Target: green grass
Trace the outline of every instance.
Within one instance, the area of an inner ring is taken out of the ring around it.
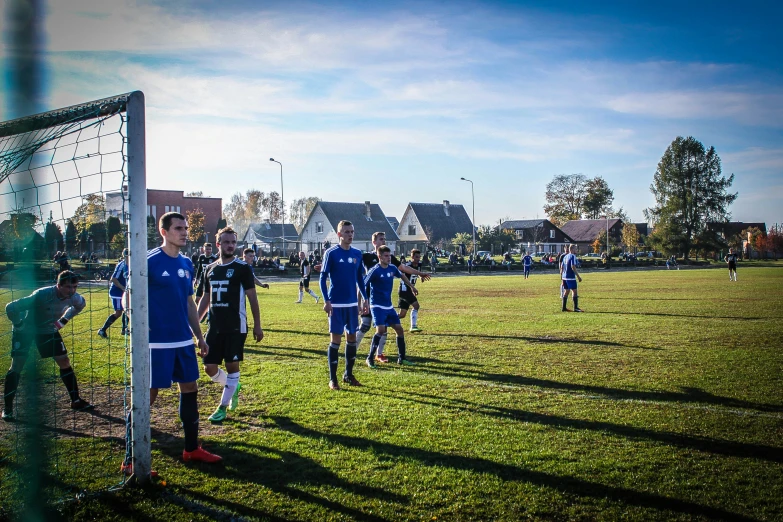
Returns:
[[[325,352],[328,341],[324,314],[309,296],[297,306],[295,283],[273,283],[270,291],[258,289],[266,338],[261,344],[247,343],[241,406],[221,427],[205,421],[217,403],[219,390],[204,378],[200,403],[204,445],[226,459],[222,465],[186,465],[181,462],[182,435],[176,424],[176,393],[163,391],[153,411],[153,465],[163,479],[148,489],[105,493],[57,506],[63,516],[76,519],[205,520],[221,519],[336,520],[735,519],[780,520],[783,516],[783,294],[783,270],[779,267],[741,269],[739,283],[729,284],[725,270],[652,270],[585,273],[579,302],[588,314],[560,313],[556,275],[536,273],[526,282],[520,275],[441,277],[420,285],[422,333],[406,335],[409,353],[417,365],[409,369],[388,365],[374,371],[363,365],[368,339],[362,344],[355,374],[365,387],[329,392]],[[90,334],[105,319],[105,295],[96,294],[92,313],[78,316],[74,344],[90,345]],[[94,381],[118,371],[103,364],[109,353],[93,338]],[[117,459],[81,464],[116,480]],[[57,441],[59,451],[79,454],[85,439],[62,437]],[[0,322],[0,364],[7,365],[7,321]],[[13,475],[12,459],[0,456],[0,481]],[[86,372],[86,353],[74,362],[79,374]],[[391,332],[387,352],[397,353]],[[0,486],[4,499],[10,498],[9,486]],[[3,500],[8,514],[17,508]]]

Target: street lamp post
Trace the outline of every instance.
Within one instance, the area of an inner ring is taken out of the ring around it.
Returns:
[[[473,224],[472,222],[473,234],[473,245],[472,254],[475,260],[476,250],[476,238],[475,215],[475,206],[474,185],[472,181],[463,177],[459,179],[469,182],[471,184],[472,206],[472,218]]]
[[[280,164],[281,190],[281,230],[282,234],[281,235],[283,243],[283,257],[285,257],[286,244],[285,237],[284,227],[285,221],[284,212],[285,214],[284,199],[283,176],[283,167],[281,162],[277,161],[273,158],[270,158],[270,161]]]

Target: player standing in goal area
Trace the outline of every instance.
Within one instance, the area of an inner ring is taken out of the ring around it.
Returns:
[[[86,304],[85,299],[77,293],[78,275],[68,270],[59,272],[56,285],[38,289],[29,296],[8,303],[5,308],[6,314],[12,324],[12,364],[4,379],[4,408],[2,414],[2,420],[14,421],[13,403],[16,394],[22,370],[27,359],[30,345],[35,342],[41,358],[53,358],[59,368],[60,375],[69,395],[71,408],[77,410],[85,410],[93,408],[91,404],[80,397],[75,373],[71,365],[64,342],[59,332],[70,320],[84,309]]]
[[[420,306],[417,298],[418,290],[414,288],[418,278],[415,274],[410,276],[410,284],[406,285],[405,281],[401,279],[398,294],[399,319],[402,320],[407,314],[408,309],[412,308],[410,322],[411,320],[410,332],[418,332],[422,330],[418,327],[418,313]],[[411,252],[411,261],[403,265],[417,271],[421,270],[421,251],[414,248]]]
[[[387,327],[391,327],[395,330],[398,353],[398,365],[414,365],[406,359],[406,347],[404,337],[404,332],[400,323],[400,319],[392,304],[392,294],[394,283],[394,278],[399,278],[410,287],[413,294],[418,294],[417,290],[400,270],[391,264],[391,249],[385,245],[378,248],[379,263],[369,270],[364,279],[364,283],[370,287],[370,307],[372,316],[376,329],[366,363],[371,368],[375,368],[375,354],[378,348],[381,338],[387,331]]]
[[[574,312],[584,312],[579,307],[578,303],[577,284],[577,278],[580,283],[582,279],[578,272],[576,266],[575,245],[571,244],[569,247],[569,252],[563,256],[560,267],[560,271],[562,283],[564,289],[562,297],[562,311],[570,311],[567,307],[567,301],[569,293],[573,292]]]
[[[299,294],[298,299],[295,303],[302,303],[304,292],[306,292],[312,296],[315,299],[316,305],[319,301],[319,297],[314,291],[309,288],[311,272],[310,264],[306,257],[305,253],[303,252],[299,252],[300,268],[300,273],[301,277],[299,285]]]
[[[122,318],[122,327],[121,334],[126,336],[128,324],[127,317],[123,312],[122,297],[127,284],[128,268],[127,264],[128,258],[128,250],[127,248],[122,251],[122,258],[116,266],[111,279],[109,294],[115,312],[108,316],[103,326],[98,330],[97,334],[104,339],[108,338],[107,331],[116,320],[121,316]]]
[[[186,218],[181,213],[169,212],[160,217],[159,231],[163,239],[162,246],[148,251],[147,258],[149,313],[150,383],[150,407],[154,404],[160,388],[170,388],[173,382],[179,383],[179,415],[183,425],[185,442],[183,461],[219,462],[222,458],[203,449],[198,443],[199,417],[197,396],[198,390],[199,367],[192,336],[196,337],[200,356],[205,357],[210,350],[201,332],[196,303],[193,299],[193,265],[191,260],[179,252],[186,245],[188,225]],[[130,438],[131,416],[129,411],[126,432],[126,456],[120,471],[129,475],[133,474]]]
[[[330,381],[328,387],[332,390],[340,390],[337,378],[338,354],[344,332],[346,337],[345,357],[346,365],[343,381],[353,386],[361,386],[360,382],[352,375],[357,351],[356,332],[358,328],[359,303],[357,299],[357,288],[364,301],[362,308],[365,312],[367,296],[363,282],[363,273],[361,260],[362,252],[351,246],[354,235],[354,227],[350,221],[342,220],[337,227],[337,234],[339,238],[339,244],[327,249],[324,254],[319,282],[324,301],[323,309],[327,314],[329,321],[330,343],[327,351]],[[331,283],[327,289],[327,279]]]
[[[198,306],[198,314],[200,319],[209,311],[209,327],[206,338],[209,352],[203,359],[204,369],[212,381],[221,384],[223,388],[220,404],[208,420],[214,424],[224,421],[228,411],[234,411],[238,406],[238,397],[240,389],[240,363],[243,359],[243,351],[248,329],[245,299],[249,299],[254,321],[253,336],[256,342],[262,341],[264,335],[261,325],[259,308],[255,287],[255,279],[251,267],[243,261],[236,258],[234,254],[237,242],[237,234],[230,226],[217,231],[218,260],[207,266],[203,273],[201,286],[205,288],[204,294]],[[225,372],[218,366],[225,361]]]

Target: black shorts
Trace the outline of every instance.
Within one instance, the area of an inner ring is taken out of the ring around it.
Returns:
[[[407,310],[413,306],[413,304],[417,302],[417,297],[412,293],[398,294],[398,308]]]
[[[233,332],[220,333],[210,329],[207,334],[205,339],[209,347],[209,352],[203,359],[204,364],[220,364],[225,360],[226,363],[239,362],[243,360],[244,345],[247,337],[247,333]]]
[[[310,279],[309,275],[308,277],[304,277],[300,279],[300,283],[299,284],[300,288],[309,289]]]
[[[37,348],[42,359],[65,355],[68,353],[61,336],[58,332],[43,334],[30,334],[23,332],[14,331],[12,335],[12,344],[11,357],[28,356],[30,344],[35,341]]]
[[[728,263],[728,269],[731,270],[736,271],[736,263]]]

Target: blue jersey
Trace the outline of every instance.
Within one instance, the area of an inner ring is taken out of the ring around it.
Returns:
[[[562,280],[576,280],[576,275],[574,269],[577,263],[575,254],[569,253],[564,256],[561,263],[562,269]]]
[[[117,279],[124,289],[127,286],[128,267],[124,260],[118,262],[112,276],[113,279]],[[123,292],[123,291],[112,282],[109,291],[110,295],[114,297],[121,297]]]
[[[173,348],[189,346],[194,344],[188,318],[188,302],[193,294],[193,265],[190,259],[180,254],[176,257],[171,257],[158,247],[147,252],[149,304],[149,348]]]
[[[390,264],[385,269],[379,264],[370,269],[364,279],[364,283],[370,287],[370,306],[387,309],[393,309],[391,297],[394,284],[394,278],[401,278],[401,273],[398,268]]]
[[[524,266],[528,267],[531,266],[531,265],[533,261],[532,257],[528,254],[524,256],[523,259]]]
[[[366,293],[363,284],[362,252],[355,248],[344,249],[339,245],[335,245],[325,251],[323,259],[319,282],[322,295],[326,296],[326,300],[331,302],[332,307],[343,307],[358,306],[357,287],[365,299]],[[327,277],[331,281],[327,291]]]

